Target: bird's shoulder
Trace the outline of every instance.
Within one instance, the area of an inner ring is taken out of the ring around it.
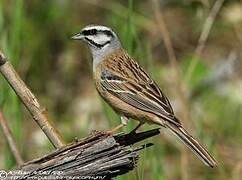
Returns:
[[[124,78],[127,80],[136,82],[137,83],[144,83],[142,84],[150,83],[151,81],[151,79],[148,74],[144,71],[142,67],[140,67],[138,63],[132,59],[124,49],[118,49],[107,57],[104,60],[102,65],[111,72],[116,75]]]

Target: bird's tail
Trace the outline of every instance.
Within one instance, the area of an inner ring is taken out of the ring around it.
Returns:
[[[174,124],[170,123],[167,123],[166,125],[168,129],[172,131],[172,133],[176,135],[181,141],[195,153],[198,157],[200,159],[208,166],[213,167],[217,164],[215,159],[209,154],[207,150],[194,139],[182,126],[178,126]]]

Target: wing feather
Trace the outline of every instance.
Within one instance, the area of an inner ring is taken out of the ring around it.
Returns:
[[[176,124],[180,124],[179,123],[175,117],[174,119],[174,115],[166,111],[163,106],[162,106],[158,103],[154,101],[148,96],[139,91],[133,86],[128,82],[120,82],[109,80],[103,80],[100,85],[113,95],[117,97],[124,102],[130,105],[143,111],[149,112],[161,117]]]
[[[181,123],[175,118],[173,110],[170,103],[168,99],[162,92],[158,86],[142,68],[138,64],[138,63],[131,59],[125,51],[121,51],[118,55],[114,55],[108,58],[102,66],[101,69],[101,86],[114,95],[126,103],[131,105],[144,111],[150,112],[162,117],[163,118],[177,124]]]

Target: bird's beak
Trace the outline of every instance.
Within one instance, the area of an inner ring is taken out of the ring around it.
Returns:
[[[84,35],[82,33],[78,33],[74,35],[70,38],[73,40],[80,40],[84,38]]]

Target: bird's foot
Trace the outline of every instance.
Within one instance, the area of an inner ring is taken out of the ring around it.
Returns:
[[[124,126],[124,124],[119,124],[119,125],[107,131],[106,132],[107,135],[113,135],[114,131],[115,132]]]
[[[129,134],[132,135],[138,134],[135,132],[144,124],[140,122]]]

